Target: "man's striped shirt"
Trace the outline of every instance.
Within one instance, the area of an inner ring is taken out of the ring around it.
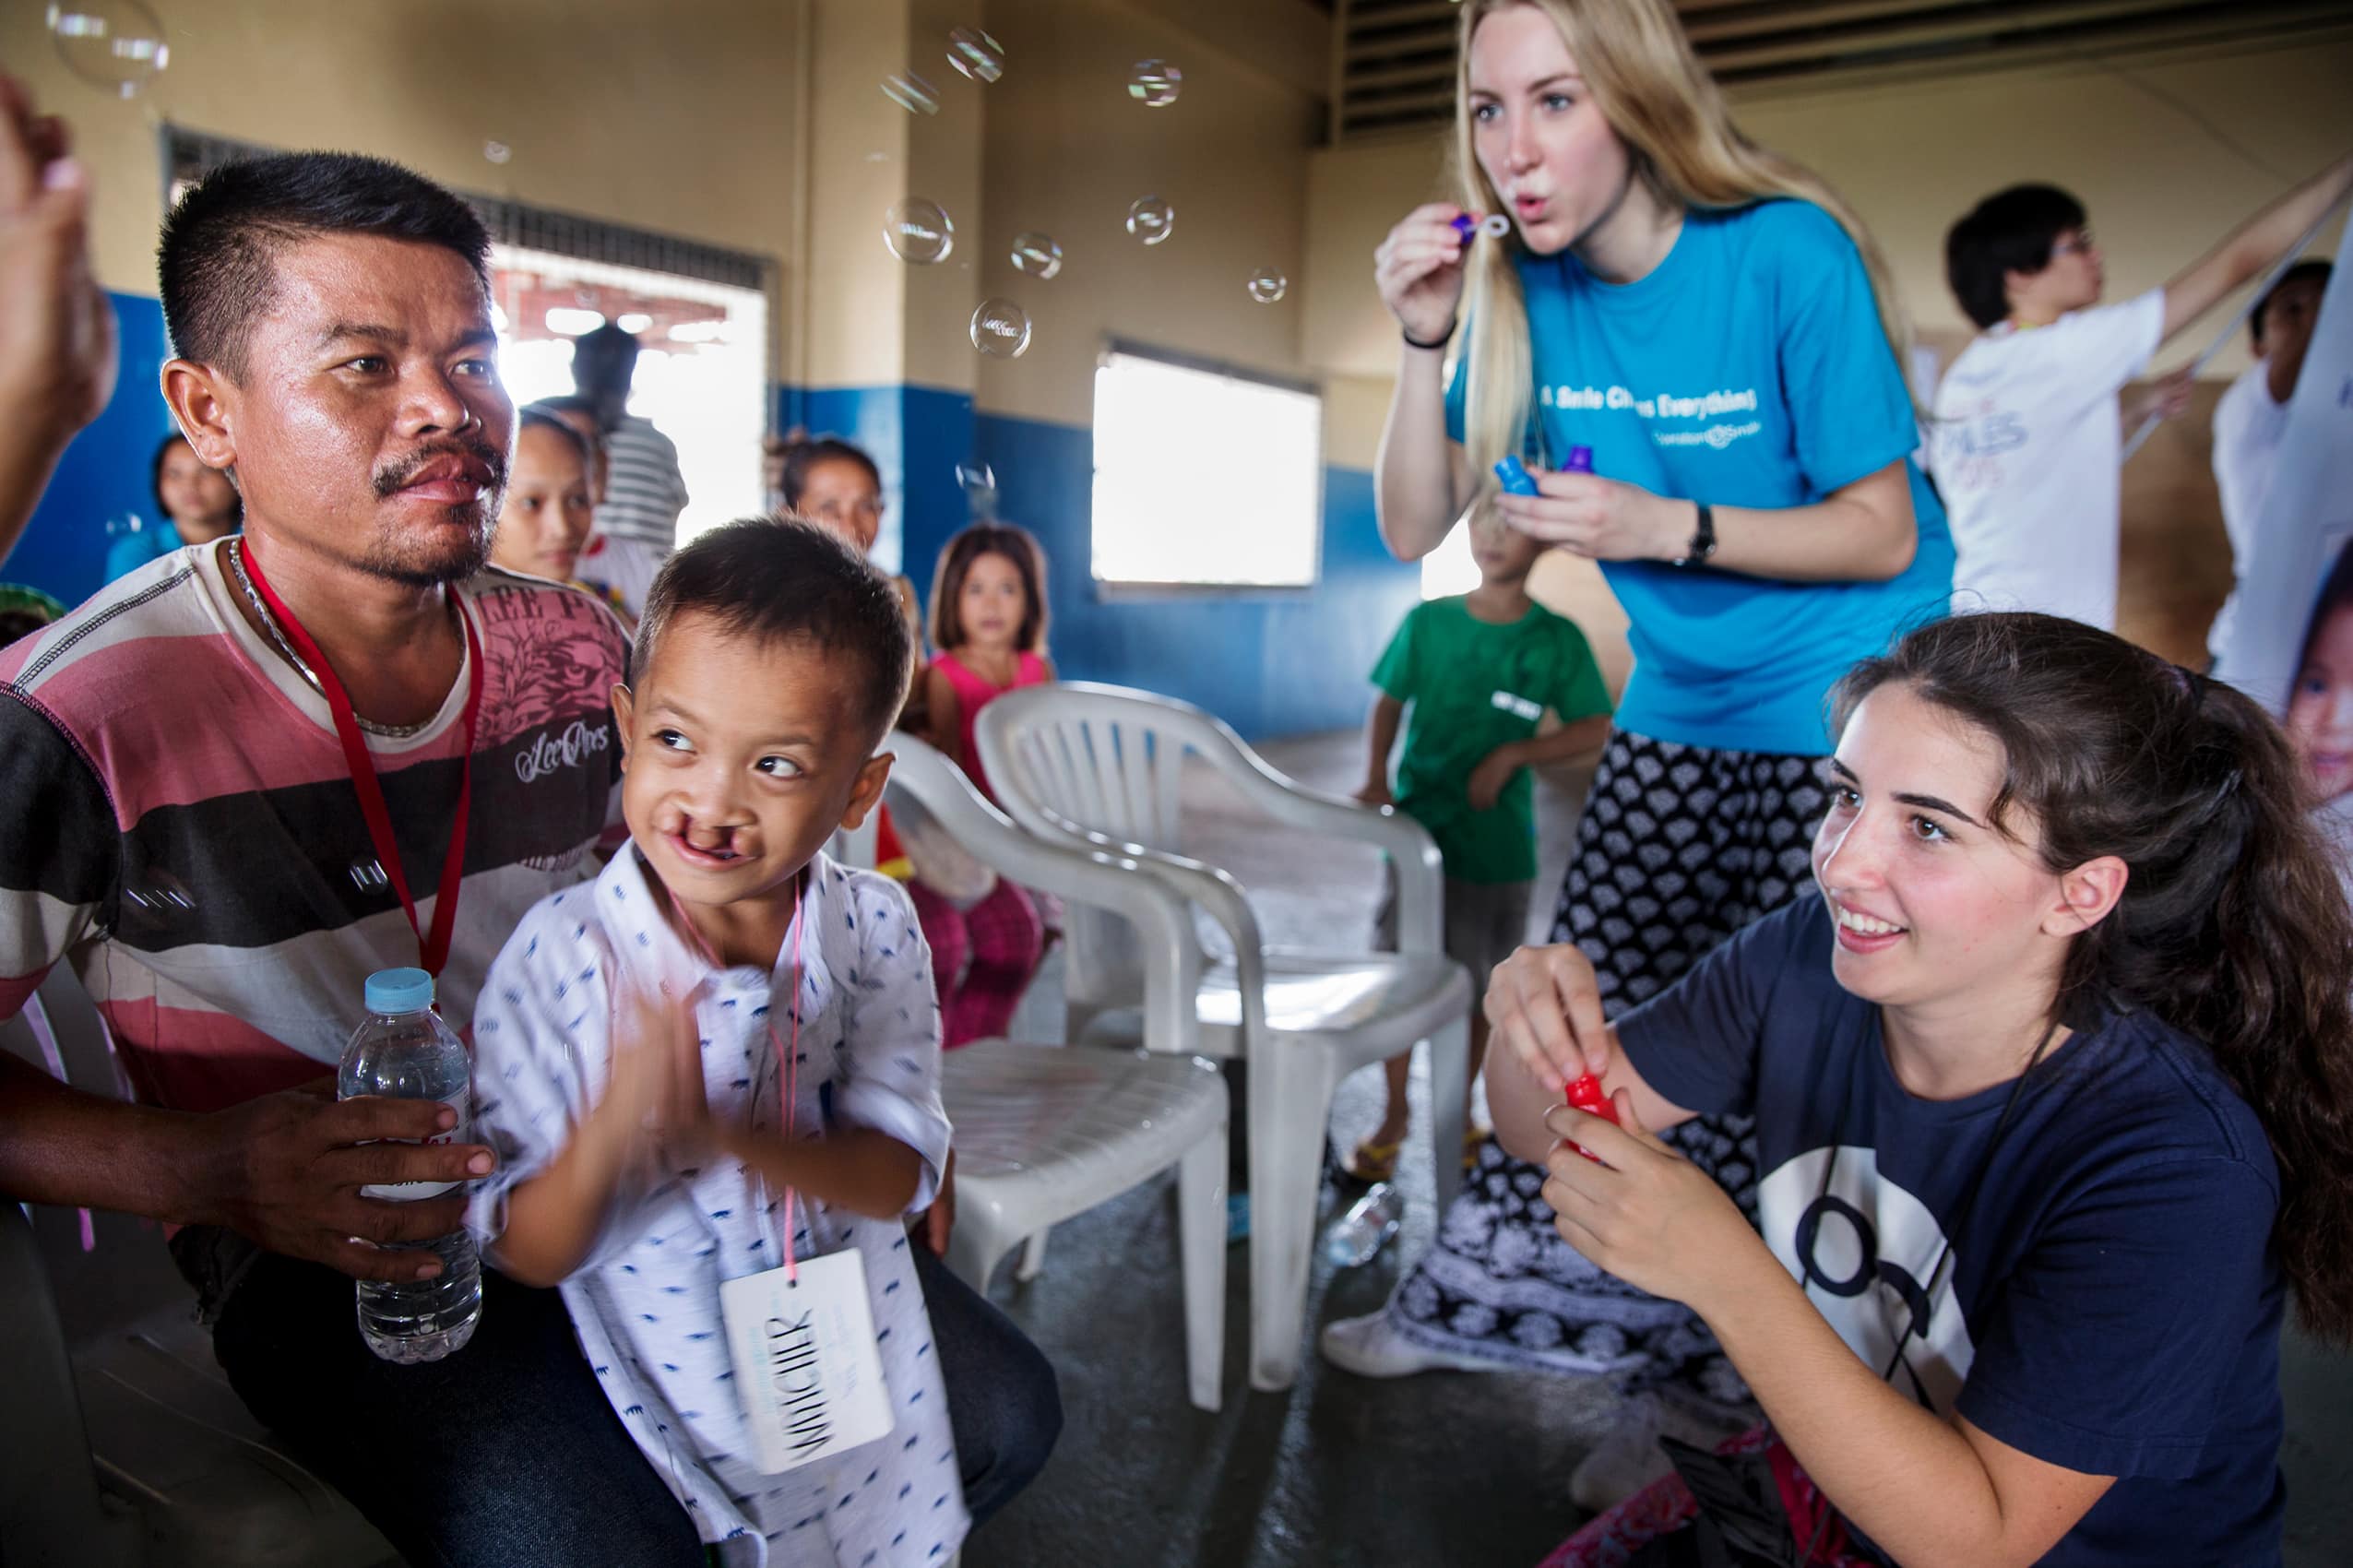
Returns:
[[[653,546],[660,555],[674,548],[678,517],[689,500],[674,445],[648,420],[625,415],[620,424],[604,436],[609,469],[605,499],[595,508],[595,531],[608,538],[635,540]]]
[[[175,1109],[209,1111],[315,1078],[333,1066],[362,1014],[361,984],[372,970],[418,963],[418,942],[376,858],[326,703],[236,610],[219,544],[179,550],[123,578],[55,624],[0,653],[0,1017],[13,1016],[55,962],[69,961],[105,1017],[141,1099]],[[482,641],[484,672],[459,909],[439,992],[445,1017],[465,1029],[488,966],[523,914],[544,896],[594,873],[589,853],[618,815],[618,745],[607,697],[626,669],[624,635],[610,610],[584,592],[490,568],[459,589]],[[415,737],[368,737],[420,921],[430,926],[459,786],[467,671],[462,669],[442,707]]]

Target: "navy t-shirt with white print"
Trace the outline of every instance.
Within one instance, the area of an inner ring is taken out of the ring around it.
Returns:
[[[1885,1370],[1947,1241],[1955,1254],[1919,1336],[1907,1341],[1890,1382],[1940,1414],[1958,1412],[2001,1442],[2065,1469],[2120,1478],[2043,1562],[2062,1565],[2276,1564],[2281,1553],[2279,1333],[2285,1285],[2269,1241],[2278,1197],[2277,1173],[2262,1127],[2200,1043],[2145,1015],[2121,1016],[2068,1039],[2029,1077],[1996,1145],[2009,1083],[1951,1102],[1919,1099],[1903,1087],[1886,1060],[1877,1008],[1841,989],[1831,971],[1833,928],[1822,899],[1810,897],[1757,921],[1616,1027],[1634,1066],[1659,1095],[1693,1111],[1753,1113],[1760,1152],[1759,1221],[1765,1239],[1824,1315],[1876,1373]]]

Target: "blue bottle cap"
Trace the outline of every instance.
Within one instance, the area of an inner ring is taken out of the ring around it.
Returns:
[[[1492,466],[1503,491],[1515,495],[1533,496],[1541,493],[1517,457],[1506,455]]]
[[[1572,446],[1564,466],[1564,471],[1589,473],[1593,471],[1592,448],[1585,445]]]
[[[413,968],[397,968],[376,971],[369,976],[363,987],[364,1004],[368,1012],[378,1015],[397,1015],[427,1010],[434,1000],[434,979],[423,969]]]
[[[1461,213],[1450,221],[1450,226],[1464,242],[1468,243],[1479,228],[1479,220],[1468,213]]]

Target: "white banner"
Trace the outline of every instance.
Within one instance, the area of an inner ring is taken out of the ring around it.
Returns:
[[[2353,814],[2353,556],[2345,548],[2353,536],[2353,265],[2339,265],[2333,274],[2289,408],[2288,423],[2267,493],[2257,515],[2228,645],[2216,649],[2216,672],[2281,718],[2308,768],[2317,802],[2331,802],[2330,816]],[[2353,262],[2341,237],[2339,262]]]

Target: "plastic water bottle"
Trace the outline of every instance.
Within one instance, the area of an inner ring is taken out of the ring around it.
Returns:
[[[1399,1229],[1405,1205],[1403,1194],[1389,1182],[1373,1184],[1325,1232],[1322,1248],[1325,1260],[1336,1267],[1355,1267],[1369,1263]]]
[[[351,1039],[340,1063],[339,1098],[371,1096],[435,1100],[450,1104],[458,1115],[457,1124],[430,1142],[453,1143],[468,1141],[471,1064],[463,1044],[432,1010],[434,980],[422,968],[394,968],[375,972],[364,983],[367,1017]],[[480,1264],[474,1241],[463,1229],[435,1240],[404,1245],[429,1249],[442,1261],[442,1272],[432,1279],[403,1282],[357,1281],[357,1317],[362,1336],[376,1357],[400,1364],[435,1361],[465,1347],[475,1331],[481,1307]],[[363,1186],[362,1196],[400,1201],[439,1197],[460,1182],[416,1182]]]

